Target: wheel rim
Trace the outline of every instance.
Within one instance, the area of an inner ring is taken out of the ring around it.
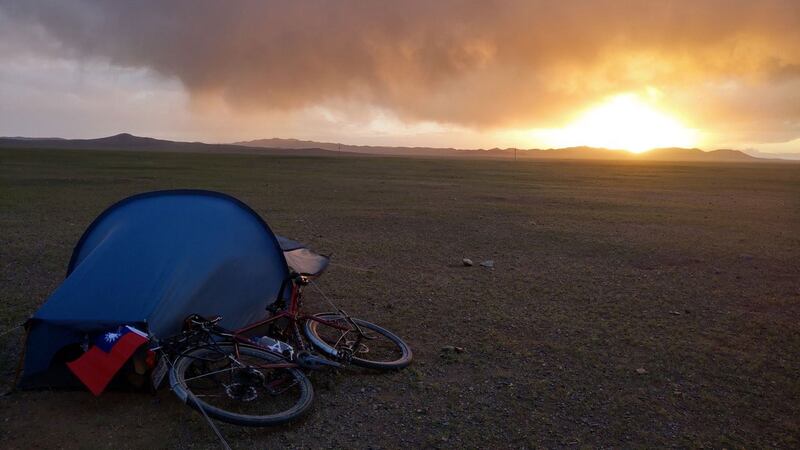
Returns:
[[[314,321],[310,324],[313,333],[323,344],[334,350],[339,357],[346,360],[350,359],[381,364],[388,364],[395,363],[405,357],[404,349],[390,337],[375,329],[373,325],[358,319],[353,319],[367,338],[359,338],[359,334],[348,320],[341,316],[321,316],[325,320],[340,326],[347,327],[347,330],[341,330],[323,323]]]
[[[181,386],[190,392],[195,401],[202,402],[204,407],[211,407],[225,413],[257,419],[284,415],[289,411],[297,408],[304,396],[304,387],[294,375],[293,369],[264,367],[270,363],[257,354],[253,354],[247,349],[242,348],[239,357],[234,358],[230,352],[209,348],[200,350],[186,356],[187,360],[181,371]]]

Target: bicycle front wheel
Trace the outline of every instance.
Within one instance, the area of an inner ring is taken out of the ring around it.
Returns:
[[[409,346],[399,337],[393,333],[375,324],[356,318],[348,318],[338,313],[323,313],[314,315],[325,322],[307,319],[304,325],[305,334],[314,346],[333,358],[348,360],[354,365],[381,370],[401,369],[409,365],[412,359],[412,352]],[[358,330],[353,324],[357,324]]]
[[[201,409],[210,416],[225,422],[246,426],[268,426],[282,424],[298,418],[310,408],[313,397],[313,390],[309,379],[297,368],[276,366],[289,362],[280,356],[255,347],[223,343],[192,349],[177,358],[170,373],[170,383],[174,392],[183,402],[196,409]]]

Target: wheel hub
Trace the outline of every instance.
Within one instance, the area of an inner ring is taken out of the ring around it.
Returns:
[[[357,348],[353,348],[357,341],[353,340],[349,340],[345,342],[345,344],[348,348],[352,349],[352,353],[369,353],[370,349],[369,348],[366,344],[362,343],[359,344]]]
[[[237,371],[234,375],[234,382],[230,384],[225,385],[225,389],[226,393],[231,399],[239,401],[248,402],[255,400],[258,396],[257,386],[264,386],[265,380],[264,374],[258,370],[249,368]]]

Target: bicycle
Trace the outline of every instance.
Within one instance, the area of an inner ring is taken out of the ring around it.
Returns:
[[[182,402],[198,410],[203,414],[233,424],[248,426],[268,426],[282,424],[298,418],[308,411],[312,403],[313,389],[310,381],[294,362],[287,361],[282,355],[254,345],[247,339],[219,326],[220,317],[205,319],[195,314],[185,320],[184,331],[173,337],[162,340],[151,350],[163,355],[152,373],[154,387],[158,388],[168,371],[170,387]]]
[[[239,338],[256,335],[257,330],[267,327],[266,335],[292,344],[298,351],[285,355],[305,368],[317,369],[323,366],[331,366],[339,368],[349,364],[377,370],[399,370],[409,365],[413,357],[412,349],[399,337],[385,328],[361,319],[351,317],[340,308],[336,307],[323,292],[319,291],[336,311],[310,315],[302,313],[303,293],[304,287],[312,283],[314,278],[320,275],[321,271],[313,274],[293,272],[290,278],[291,292],[288,303],[281,301],[269,308],[272,316],[234,331]],[[317,358],[307,344],[306,339],[317,349],[324,353],[328,360]]]
[[[268,308],[271,316],[236,330],[227,330],[217,325],[221,317],[209,320],[192,314],[186,321],[185,330],[177,336],[166,340],[153,350],[160,350],[169,364],[170,387],[180,399],[204,414],[231,423],[249,426],[278,425],[298,418],[310,408],[314,390],[310,382],[300,369],[341,368],[349,364],[379,370],[399,370],[409,365],[413,357],[410,347],[399,337],[387,329],[361,319],[351,317],[320,292],[336,311],[310,315],[302,313],[303,289],[323,272],[328,258],[313,254],[325,262],[314,266],[314,270],[300,272],[293,270],[286,283],[292,286],[288,302],[280,300]],[[268,332],[262,334],[281,341],[270,340],[276,348],[260,344],[252,338],[265,326]],[[257,406],[277,408],[277,412],[253,414],[248,411]],[[153,369],[153,385],[159,387],[159,369]],[[315,356],[314,347],[323,352],[327,358]],[[244,356],[260,361],[244,363]],[[273,402],[256,402],[260,398],[269,398]],[[280,403],[274,400],[281,395],[285,396]]]

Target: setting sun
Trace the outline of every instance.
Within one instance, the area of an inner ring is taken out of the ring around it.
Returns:
[[[579,146],[583,145],[611,149],[622,149],[637,153],[660,147],[691,147],[697,144],[697,132],[683,125],[679,120],[661,112],[643,100],[636,94],[622,94],[613,97],[581,114],[575,121],[563,128],[544,131],[543,136],[551,146],[558,147]]]

